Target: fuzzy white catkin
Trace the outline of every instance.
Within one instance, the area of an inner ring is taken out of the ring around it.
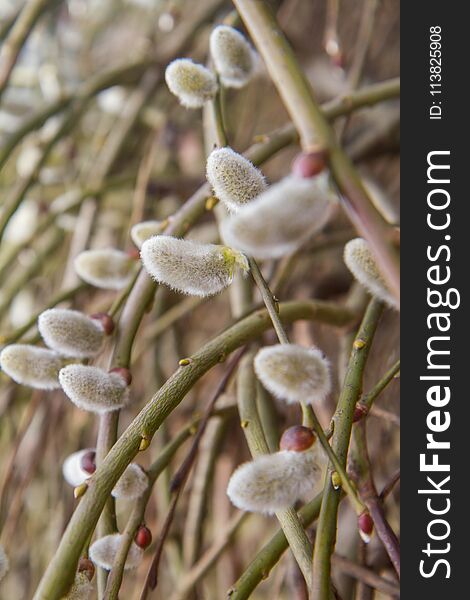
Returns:
[[[207,160],[206,175],[215,195],[231,212],[235,212],[265,191],[267,186],[264,176],[249,160],[228,147],[212,150]]]
[[[316,348],[305,348],[292,344],[279,344],[263,348],[255,356],[254,365],[256,374],[265,388],[276,397],[289,403],[306,402],[314,403],[323,401],[331,387],[329,364],[321,351]]]
[[[120,409],[124,406],[127,396],[127,385],[123,378],[117,373],[109,373],[97,367],[78,364],[71,364],[60,370],[59,375],[60,385],[70,400],[80,409],[100,414]]]
[[[83,572],[76,573],[74,583],[65,597],[64,600],[90,600],[94,591],[94,586],[92,582],[88,579],[87,575]]]
[[[118,534],[111,534],[97,540],[90,546],[89,553],[90,558],[95,565],[106,570],[111,570],[114,560],[122,540],[122,535]],[[130,547],[129,552],[124,567],[125,570],[136,568],[142,560],[143,554],[143,550],[133,542]]]
[[[94,451],[94,449],[89,448],[87,449],[81,450],[71,454],[65,460],[62,467],[62,471],[65,481],[74,488],[85,482],[91,475],[81,467],[81,461],[83,456],[88,453]]]
[[[254,74],[256,62],[256,55],[253,49],[246,39],[240,32],[233,28],[225,25],[221,25],[213,29],[210,38],[210,50],[216,71],[219,75],[220,79],[225,87],[240,88],[246,85],[250,80]]]
[[[0,582],[5,576],[9,570],[9,560],[4,549],[2,545],[0,545]]]
[[[77,256],[74,262],[75,271],[82,280],[98,288],[117,290],[121,289],[127,285],[131,280],[133,269],[133,260],[125,253],[116,249],[110,248],[83,251]]]
[[[141,467],[136,463],[130,463],[116,484],[112,491],[113,498],[134,499],[140,497],[146,490],[148,486],[148,477]]]
[[[46,345],[60,354],[67,357],[88,358],[96,356],[101,348],[105,334],[100,321],[93,319],[82,313],[74,310],[53,308],[45,311],[38,317],[38,329]]]
[[[63,360],[58,354],[51,350],[30,345],[24,344],[12,344],[4,348],[0,354],[0,366],[3,371],[18,383],[38,389],[42,389],[49,390],[59,388],[60,386],[58,379],[59,370],[63,367]]]
[[[245,511],[271,514],[291,506],[298,500],[303,499],[312,495],[320,479],[321,469],[319,465],[316,450],[308,450],[304,452],[282,451],[271,454],[259,456],[237,468],[230,478],[227,489],[227,494],[234,505]]]
[[[224,221],[222,228],[222,239],[228,244],[260,259],[278,258],[296,250],[324,227],[331,215],[334,198],[328,188],[326,180],[323,176],[303,179],[295,176],[288,176],[270,187],[253,201],[242,208],[236,215]]]
[[[136,224],[132,227],[130,232],[131,238],[134,243],[139,250],[144,242],[151,237],[160,234],[162,231],[162,222],[155,220],[148,220]]]
[[[244,271],[248,271],[248,263],[244,255],[225,246],[201,243],[162,235],[153,237],[142,244],[141,256],[144,267],[155,280],[185,294],[203,297],[210,296],[218,293],[230,284],[236,267]]]
[[[218,89],[217,81],[213,73],[208,69],[202,65],[195,63],[189,59],[176,59],[167,66],[165,73],[165,79],[169,89],[178,99],[181,104],[187,108],[201,108],[205,102],[214,99]]]
[[[361,238],[355,238],[346,244],[344,250],[344,261],[347,266],[358,282],[368,290],[371,295],[393,307],[397,306],[395,299],[388,289],[377,265],[375,258],[367,241]]]

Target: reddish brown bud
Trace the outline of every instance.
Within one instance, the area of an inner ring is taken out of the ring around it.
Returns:
[[[359,421],[368,414],[368,408],[365,404],[357,403],[355,407],[355,408],[353,416],[353,421],[354,423]]]
[[[128,368],[117,367],[116,368],[112,368],[109,372],[110,373],[115,373],[119,375],[126,383],[127,387],[131,384],[132,380],[132,375]]]
[[[152,540],[152,536],[151,532],[145,525],[141,525],[138,530],[134,539],[136,545],[143,549],[145,549],[151,544]]]
[[[140,252],[138,248],[134,247],[130,248],[129,248],[126,252],[129,257],[134,260],[140,260]]]
[[[82,557],[79,562],[78,568],[78,572],[82,573],[83,572],[84,573],[90,582],[93,578],[95,572],[95,568],[93,562],[87,558]]]
[[[312,430],[304,426],[297,425],[287,429],[283,434],[280,441],[280,449],[285,450],[299,452],[305,451],[313,445],[316,440],[316,437]]]
[[[106,335],[110,335],[114,330],[114,322],[112,318],[109,314],[102,312],[97,312],[99,313],[91,314],[90,318],[100,322],[104,332]]]
[[[369,543],[370,539],[374,526],[372,518],[368,512],[364,511],[358,518],[358,526],[361,537],[365,543]]]
[[[310,178],[316,176],[324,170],[326,166],[326,154],[324,150],[320,149],[319,150],[307,153],[301,153],[296,156],[291,167],[292,174],[298,177],[305,178]]]
[[[80,465],[83,470],[91,475],[95,472],[96,468],[96,451],[89,451],[82,456],[80,460]]]

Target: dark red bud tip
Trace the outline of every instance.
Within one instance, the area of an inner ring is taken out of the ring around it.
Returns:
[[[358,518],[358,527],[360,532],[369,538],[372,533],[374,526],[372,518],[368,512],[363,512]]]
[[[95,568],[93,562],[87,558],[81,558],[79,562],[78,568],[78,572],[82,573],[83,571],[90,582],[93,578],[95,572]]]
[[[338,52],[331,56],[331,61],[332,63],[335,67],[343,69],[344,67],[344,58],[342,52]]]
[[[367,415],[368,411],[368,407],[363,404],[358,403],[355,408],[353,416],[353,422],[357,422]]]
[[[324,150],[320,149],[320,150],[307,153],[298,154],[294,160],[291,167],[292,174],[298,177],[305,178],[310,178],[316,176],[324,170],[326,166],[326,155]]]
[[[86,453],[82,456],[80,461],[80,465],[83,470],[91,475],[95,472],[96,468],[96,452],[92,450]]]
[[[138,261],[136,260],[140,260],[140,251],[138,248],[134,247],[133,248],[129,248],[127,251],[127,255],[132,259]]]
[[[109,373],[115,373],[119,375],[126,383],[127,387],[131,384],[132,380],[132,375],[128,368],[123,368],[117,367],[110,370]]]
[[[90,318],[99,321],[106,335],[110,335],[114,330],[114,322],[112,318],[109,314],[102,312],[92,314]]]
[[[305,451],[313,445],[316,440],[316,437],[312,430],[303,426],[297,425],[287,429],[283,434],[280,441],[280,449],[285,450],[299,452]]]
[[[141,525],[138,530],[134,539],[137,546],[143,549],[145,549],[151,544],[152,540],[152,536],[151,532],[145,525]]]

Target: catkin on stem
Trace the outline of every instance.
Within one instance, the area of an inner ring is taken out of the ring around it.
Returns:
[[[39,389],[49,390],[59,388],[60,384],[58,378],[59,371],[64,365],[63,360],[56,352],[46,349],[25,344],[12,344],[4,348],[0,354],[0,368],[15,381],[20,384]]]
[[[185,294],[203,297],[209,296],[219,293],[232,282],[234,272],[238,268],[244,271],[248,271],[248,264],[244,255],[225,246],[201,243],[162,235],[153,237],[142,244],[141,255],[143,266],[155,280]]]
[[[256,374],[265,388],[276,397],[290,403],[297,403],[306,402],[315,403],[322,402],[331,389],[331,381],[329,363],[320,350],[316,348],[305,348],[292,344],[278,344],[261,349],[255,357],[254,364]]]
[[[222,226],[222,237],[224,242],[259,259],[279,258],[296,250],[324,227],[331,215],[334,198],[328,188],[326,179],[322,176],[310,179],[303,179],[293,176],[289,176],[270,187],[250,203],[240,209],[238,213],[225,221]]]

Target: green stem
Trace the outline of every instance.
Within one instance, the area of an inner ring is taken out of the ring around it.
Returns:
[[[9,32],[7,37],[3,43],[0,50],[0,99],[8,84],[9,79],[25,41],[41,16],[48,6],[52,4],[51,0],[28,0],[24,6]]]
[[[249,561],[249,565],[237,581],[227,593],[228,600],[244,600],[250,597],[255,588],[268,577],[271,570],[280,559],[289,546],[285,534],[280,529],[271,539],[257,554],[253,559]],[[308,527],[318,516],[320,511],[322,496],[320,494],[298,512],[303,527]]]
[[[255,259],[251,257],[249,257],[250,272],[260,292],[264,303],[272,321],[276,333],[281,344],[289,344],[289,340],[279,317],[278,307],[272,293],[269,288]]]
[[[389,369],[377,383],[367,394],[363,395],[359,402],[360,404],[367,408],[367,412],[370,411],[375,400],[395,377],[400,370],[400,360],[397,360],[393,366]]]
[[[334,417],[334,431],[332,439],[332,447],[342,466],[346,466],[347,457],[350,439],[355,406],[361,392],[363,373],[374,335],[384,306],[376,300],[371,300],[358,331],[352,350],[345,378]],[[334,488],[331,481],[332,465],[329,466],[329,474],[325,482],[322,504],[315,543],[313,566],[313,600],[329,600],[331,587],[331,557],[335,543],[338,509],[340,498],[340,491]]]
[[[321,148],[328,152],[330,168],[334,178],[343,197],[347,214],[361,235],[368,240],[372,247],[385,277],[393,294],[399,300],[400,281],[398,256],[392,244],[392,230],[371,201],[351,161],[336,141],[334,132],[314,98],[310,85],[302,71],[290,46],[278,25],[275,18],[263,0],[232,0],[264,60],[271,77],[300,135],[302,147],[306,153]]]

